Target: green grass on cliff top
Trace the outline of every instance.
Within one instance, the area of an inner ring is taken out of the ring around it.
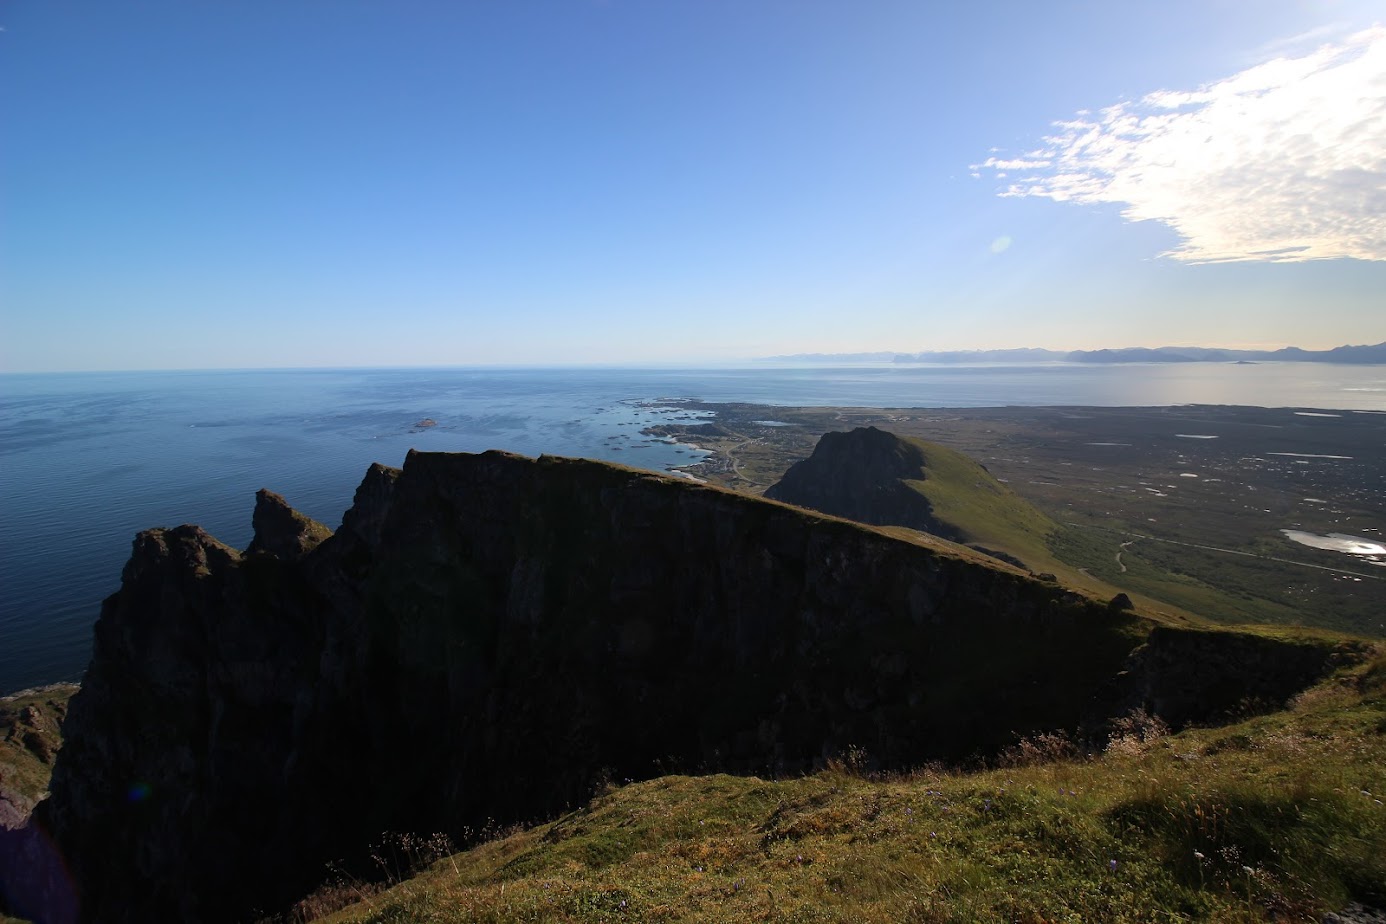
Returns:
[[[905,484],[928,499],[934,516],[959,530],[968,544],[1009,554],[1023,562],[1034,573],[1052,573],[1064,584],[1103,601],[1124,590],[1133,595],[1147,615],[1178,620],[1198,610],[1181,611],[1161,594],[1141,594],[1139,589],[1096,576],[1090,568],[1093,562],[1055,555],[1057,549],[1067,549],[1059,540],[1069,532],[993,476],[984,466],[965,454],[919,438],[899,436],[922,451],[925,460],[923,478],[906,480]]]
[[[842,766],[805,778],[777,781],[732,777],[668,777],[609,790],[562,818],[444,858],[421,874],[329,917],[338,922],[614,922],[618,921],[961,922],[1312,921],[1353,901],[1386,908],[1386,658],[1380,658],[1301,695],[1289,711],[1223,727],[1166,735],[1137,723],[1096,755],[1074,756],[1058,740],[1034,740],[1012,754],[1012,766],[969,773],[925,772],[873,780]],[[338,886],[338,898],[357,887]]]
[[[77,688],[72,684],[58,684],[49,687],[0,697],[0,795],[20,809],[27,810],[46,794],[53,759],[61,745],[60,725],[66,713],[67,703]]]
[[[924,456],[926,478],[904,482],[927,499],[935,517],[961,530],[969,542],[1012,554],[1037,570],[1047,570],[1052,557],[1048,549],[1048,537],[1058,527],[1053,521],[994,477],[979,463],[960,452],[918,438],[900,437],[919,448]]]

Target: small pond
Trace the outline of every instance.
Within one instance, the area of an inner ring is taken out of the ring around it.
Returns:
[[[1368,538],[1338,533],[1331,533],[1324,535],[1293,529],[1281,529],[1282,534],[1288,539],[1304,546],[1340,552],[1358,557],[1369,563],[1386,567],[1386,540]]]

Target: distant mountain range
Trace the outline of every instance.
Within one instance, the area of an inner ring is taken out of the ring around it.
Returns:
[[[1067,351],[1027,348],[997,350],[845,353],[838,354],[816,353],[768,357],[772,361],[785,361],[835,363],[872,362],[961,364],[976,363],[1022,363],[1067,362],[1107,364],[1114,363],[1257,362],[1317,362],[1351,364],[1386,364],[1386,342],[1373,345],[1347,345],[1319,351],[1290,347],[1272,351],[1189,347],[1135,348]]]

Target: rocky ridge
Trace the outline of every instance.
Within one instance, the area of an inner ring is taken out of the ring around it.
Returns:
[[[471,824],[539,818],[581,801],[602,778],[645,778],[674,770],[797,774],[853,747],[892,768],[992,752],[1019,734],[1089,725],[1141,705],[1180,721],[1208,720],[1246,700],[1283,701],[1346,654],[1321,640],[1279,641],[1244,659],[1235,633],[1164,628],[1003,567],[940,540],[903,541],[859,524],[602,462],[492,454],[410,454],[402,470],[372,465],[335,535],[264,491],[256,498],[255,539],[243,554],[191,525],[139,534],[119,590],[103,604],[92,663],[70,710],[50,789],[34,820],[60,847],[73,878],[51,877],[36,916],[58,921],[65,897],[79,900],[79,920],[239,920],[283,907],[319,882],[327,861],[349,861],[382,831],[459,831]]]

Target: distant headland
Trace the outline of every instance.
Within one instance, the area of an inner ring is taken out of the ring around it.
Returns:
[[[810,353],[765,357],[766,361],[820,362],[826,363],[863,362],[891,362],[903,364],[1033,363],[1058,362],[1104,364],[1121,363],[1179,363],[1202,362],[1224,363],[1277,362],[1315,362],[1349,364],[1386,364],[1386,341],[1373,345],[1346,345],[1326,350],[1306,350],[1295,346],[1275,350],[1246,350],[1198,347],[1133,348],[1063,351],[1034,348],[954,351],[827,353]]]

